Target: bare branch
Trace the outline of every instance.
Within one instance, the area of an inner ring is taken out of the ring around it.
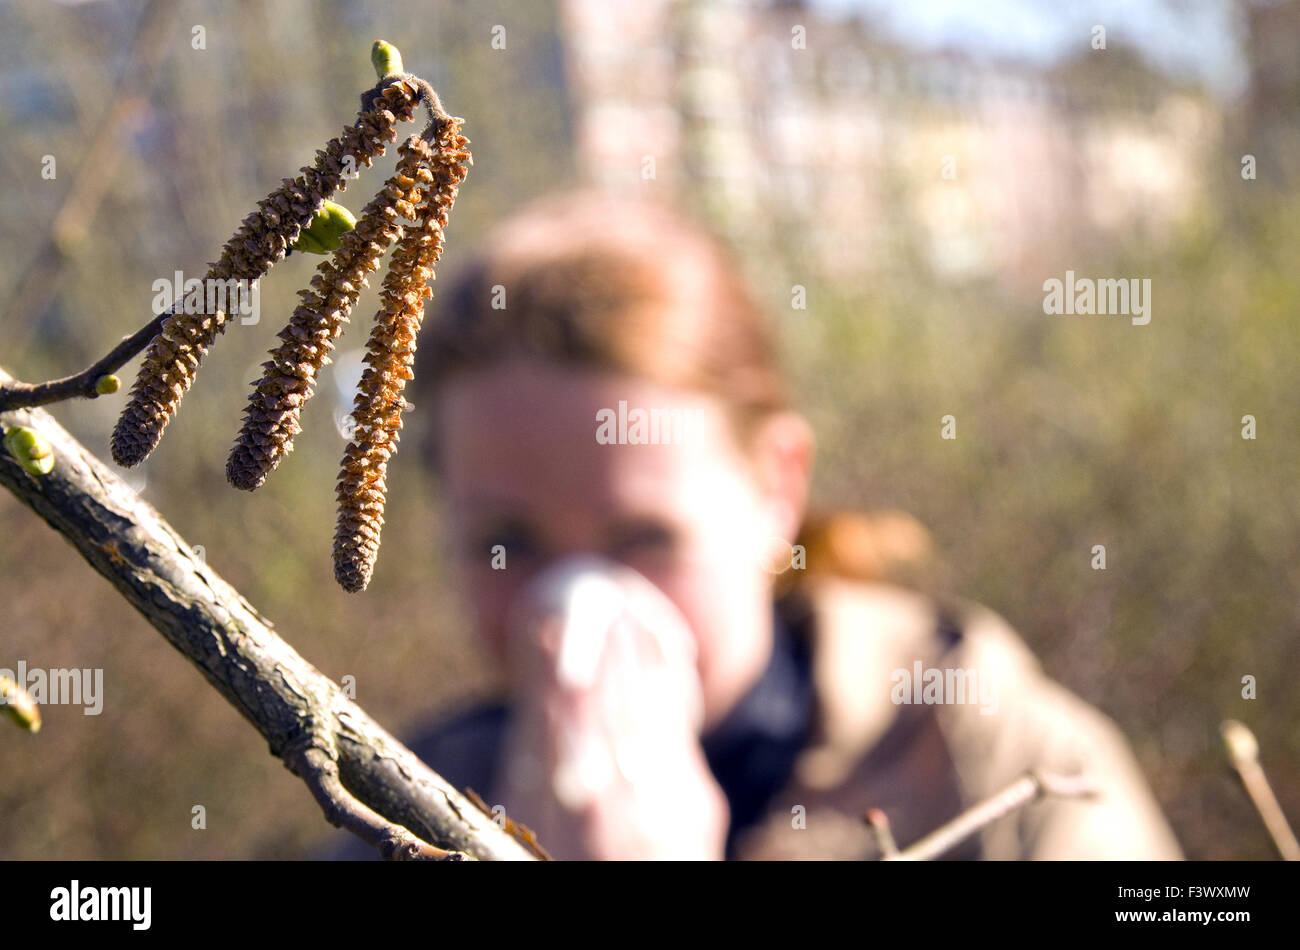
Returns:
[[[883,857],[887,859],[896,856],[899,852],[888,818],[884,811],[878,808],[870,808],[865,815],[865,820],[868,826],[873,832]]]
[[[1051,796],[1067,798],[1091,797],[1097,793],[1094,785],[1086,776],[1061,776],[1044,773],[1030,772],[988,798],[972,807],[902,851],[885,855],[883,860],[923,861],[936,859],[996,820],[1042,797]]]
[[[55,465],[48,474],[32,476],[5,452],[0,452],[0,483],[63,535],[267,739],[271,752],[304,778],[329,818],[397,857],[452,857],[444,852],[460,852],[473,859],[530,860],[532,854],[394,738],[273,631],[270,623],[227,582],[221,578],[156,511],[40,408],[0,413],[2,425],[36,428],[54,449]],[[0,385],[11,379],[0,369]]]
[[[405,828],[389,821],[352,796],[343,785],[339,777],[337,763],[320,748],[308,745],[286,756],[286,763],[293,772],[305,780],[331,824],[346,828],[377,848],[387,860],[465,860],[463,852],[440,849],[418,838]]]
[[[1259,749],[1257,740],[1251,730],[1239,721],[1228,720],[1221,724],[1221,732],[1232,766],[1238,773],[1253,804],[1260,815],[1274,843],[1283,859],[1289,861],[1300,861],[1300,846],[1276,798],[1259,762]]]
[[[99,379],[114,372],[143,350],[161,330],[164,322],[172,313],[174,308],[169,308],[133,334],[126,337],[105,356],[81,372],[70,376],[37,384],[22,383],[5,376],[0,387],[0,412],[21,408],[38,406],[77,397],[96,399],[101,393],[96,389]]]

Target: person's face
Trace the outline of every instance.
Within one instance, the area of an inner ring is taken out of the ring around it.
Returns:
[[[754,453],[740,451],[720,403],[708,397],[627,376],[516,360],[453,378],[438,399],[437,434],[454,561],[480,633],[497,661],[506,659],[507,618],[528,581],[549,564],[574,553],[600,554],[633,567],[663,591],[682,613],[695,636],[707,724],[714,724],[753,682],[768,659],[771,637],[772,557],[797,529],[806,489],[811,442],[802,420],[784,413],[762,430]],[[620,401],[631,423],[637,410],[662,412],[674,420],[690,419],[690,427],[670,430],[685,437],[652,444],[607,444],[597,437],[601,418],[614,417],[605,431],[617,438]]]

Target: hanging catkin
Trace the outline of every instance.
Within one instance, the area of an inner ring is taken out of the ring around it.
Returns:
[[[386,493],[387,466],[397,447],[405,402],[401,393],[411,377],[417,336],[424,313],[425,301],[433,294],[428,285],[442,251],[447,217],[471,162],[467,139],[460,134],[461,120],[447,116],[437,124],[433,145],[416,136],[403,145],[400,165],[417,184],[417,197],[399,211],[413,221],[399,240],[382,286],[382,306],[367,344],[366,365],[353,406],[354,435],[343,456],[337,490],[339,509],[334,544],[335,577],[348,592],[363,591],[370,581],[379,547]]]
[[[313,393],[315,380],[344,327],[363,287],[369,286],[367,275],[378,269],[382,255],[403,230],[398,219],[408,216],[418,192],[410,157],[405,154],[394,173],[364,210],[355,228],[341,236],[339,249],[319,265],[308,289],[298,292],[303,301],[295,310],[288,325],[277,334],[283,342],[270,352],[271,359],[263,364],[265,373],[250,396],[241,432],[227,460],[227,478],[234,487],[247,490],[256,489],[292,449],[294,436],[299,433],[302,407]]]
[[[345,175],[359,166],[368,167],[397,137],[395,124],[411,119],[422,94],[415,83],[397,77],[372,98],[352,126],[317,152],[316,161],[295,179],[285,179],[281,187],[264,198],[225,245],[219,261],[211,265],[205,277],[205,288],[212,281],[256,281],[279,261],[321,204],[343,185]],[[225,312],[189,313],[175,308],[150,344],[129,398],[112,435],[111,455],[122,466],[138,465],[153,451],[194,378],[200,363],[217,334],[223,333],[229,321]]]

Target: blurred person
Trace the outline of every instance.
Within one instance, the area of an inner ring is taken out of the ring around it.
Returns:
[[[1099,789],[1095,798],[1044,798],[994,822],[946,856],[971,859],[1178,859],[1181,853],[1120,731],[1109,719],[1047,677],[1020,638],[990,609],[931,591],[924,578],[930,537],[903,513],[806,513],[815,442],[807,422],[790,407],[767,323],[723,246],[684,215],[649,201],[579,191],[543,199],[503,223],[430,309],[410,395],[426,423],[423,448],[442,485],[447,541],[479,641],[507,682],[504,698],[443,719],[410,745],[437,772],[533,829],[552,856],[573,859],[873,858],[880,852],[862,814],[880,807],[902,848],[1031,770],[1087,775]],[[665,420],[690,420],[664,436]]]

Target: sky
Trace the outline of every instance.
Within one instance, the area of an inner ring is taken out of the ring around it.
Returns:
[[[1244,89],[1247,76],[1233,0],[812,0],[812,6],[837,13],[861,11],[893,37],[920,48],[958,47],[976,54],[1018,58],[1045,65],[1079,50],[1089,50],[1093,25],[1105,25],[1108,43],[1122,42],[1133,47],[1154,66],[1179,76],[1199,79],[1211,92],[1229,99]]]

